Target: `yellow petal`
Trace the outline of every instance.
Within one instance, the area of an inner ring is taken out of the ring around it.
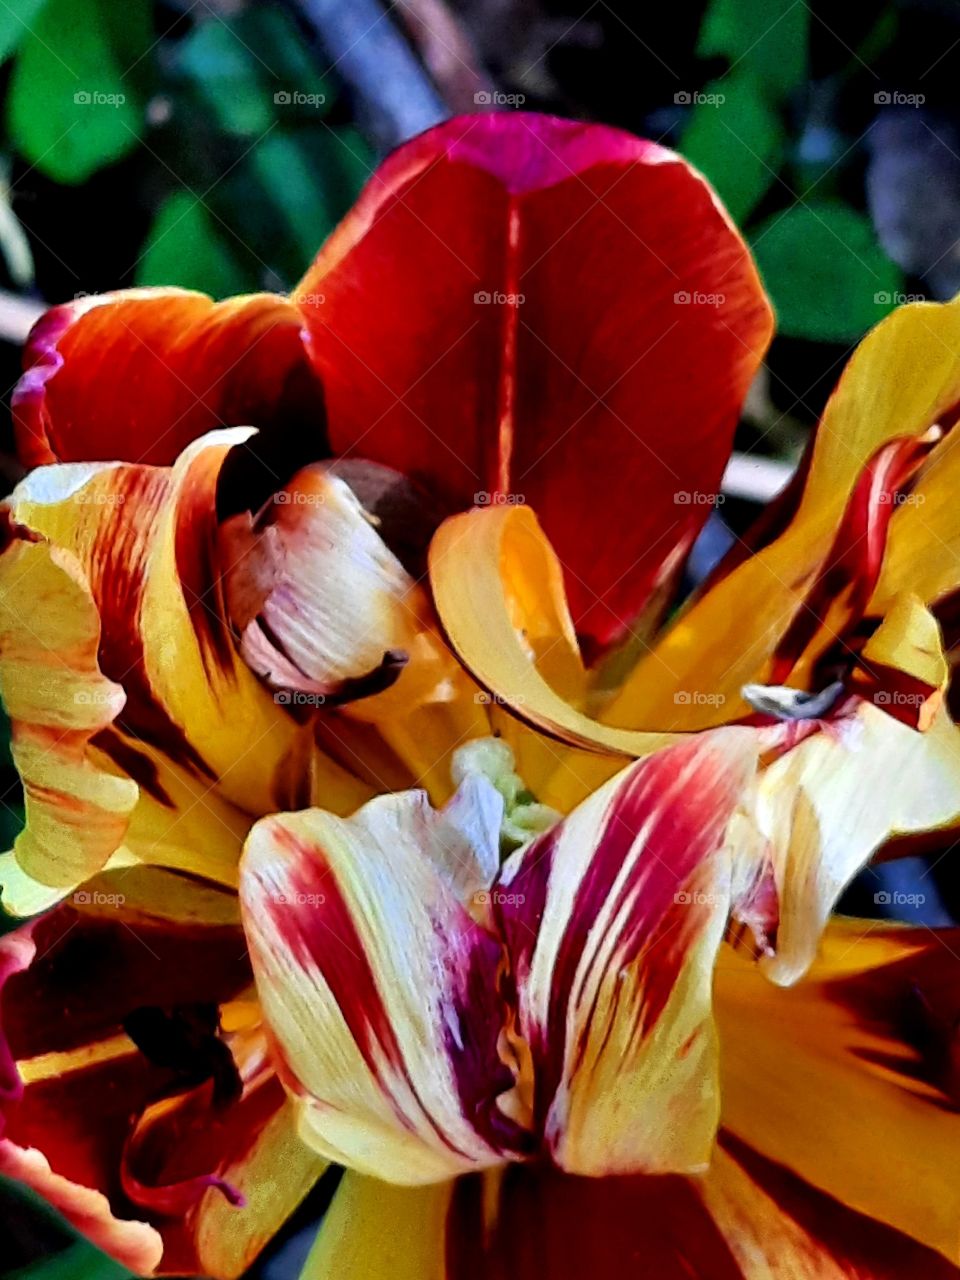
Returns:
[[[785,532],[731,572],[681,615],[651,654],[641,661],[603,718],[616,725],[670,726],[675,720],[675,695],[689,696],[690,727],[702,728],[746,713],[739,695],[743,684],[766,680],[773,651],[797,614],[827,557],[847,502],[865,465],[882,447],[897,439],[918,442],[960,399],[960,299],[944,305],[920,303],[900,308],[874,329],[857,348],[829,402],[817,430],[800,502]],[[918,525],[924,520],[924,508],[898,510],[894,520]],[[916,589],[905,570],[883,595],[886,600],[895,590]],[[915,556],[918,542],[909,541],[909,556]]]
[[[453,1186],[450,1182],[420,1187],[404,1187],[392,1185],[347,1171],[326,1214],[299,1280],[390,1280],[445,1280],[448,1274],[446,1262],[446,1227]]]
[[[483,508],[447,519],[437,532],[430,547],[431,584],[437,609],[453,648],[493,702],[565,744],[615,756],[640,756],[676,741],[677,735],[633,733],[602,725],[578,709],[587,697],[587,683],[565,601],[561,568],[532,511],[524,506]],[[608,759],[596,764],[529,735],[510,737],[521,774],[544,802],[565,810],[609,776],[617,766]]]
[[[104,866],[122,841],[139,792],[135,783],[92,762],[89,752],[90,739],[113,721],[124,705],[123,688],[104,677],[97,663],[101,624],[78,562],[70,552],[16,535],[0,557],[0,690],[12,722],[12,755],[25,786],[26,828],[17,838],[14,851],[0,859],[5,909],[18,915],[44,909]]]
[[[826,932],[820,957],[803,982],[785,992],[768,985],[755,965],[724,947],[717,967],[715,1004],[720,1036],[725,1125],[756,1150],[853,1209],[887,1224],[957,1261],[960,1257],[960,1122],[957,1115],[954,1051],[958,984],[958,933],[837,919]]]
[[[293,1105],[288,1101],[271,1115],[259,1130],[251,1135],[251,1144],[219,1169],[219,1175],[246,1200],[240,1210],[215,1189],[208,1190],[188,1224],[194,1233],[199,1266],[203,1273],[224,1280],[241,1276],[322,1175],[328,1165],[297,1137]]]

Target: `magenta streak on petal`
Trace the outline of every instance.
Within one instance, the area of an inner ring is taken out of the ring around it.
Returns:
[[[361,940],[335,878],[321,851],[314,846],[303,846],[293,834],[278,824],[274,832],[277,843],[286,847],[285,873],[288,902],[280,904],[265,894],[260,905],[274,915],[275,927],[304,971],[320,970],[369,1070],[384,1094],[393,1099],[393,1081],[383,1072],[380,1057],[385,1058],[390,1072],[403,1080],[435,1135],[455,1155],[468,1158],[450,1139],[424,1105],[408,1069]],[[417,1124],[394,1099],[394,1110],[400,1124],[415,1133]],[[475,1097],[473,1088],[464,1082],[468,1097]]]
[[[446,1047],[453,1070],[462,1110],[468,1121],[488,1146],[502,1152],[525,1153],[531,1148],[531,1136],[499,1109],[496,1099],[514,1086],[513,1072],[499,1058],[498,1043],[505,1019],[506,1004],[498,975],[502,960],[502,944],[465,917],[467,928],[451,952],[457,967],[454,1012],[457,1024],[457,1036],[447,1026]]]
[[[580,1046],[567,1046],[566,1033],[568,1009],[580,998],[574,985],[587,948],[596,954],[600,940],[588,940],[595,921],[605,911],[614,919],[628,905],[631,911],[612,955],[619,969],[643,962],[642,1021],[636,1031],[646,1035],[661,1013],[680,973],[690,941],[699,931],[709,910],[674,899],[677,892],[691,885],[698,869],[719,846],[735,799],[735,768],[718,753],[698,743],[685,743],[634,765],[613,795],[597,837],[594,855],[579,887],[556,959],[546,1023],[524,1028],[530,1040],[537,1072],[536,1123],[541,1130],[572,1053],[577,1059],[590,1032],[593,1010],[588,1012]],[[551,873],[563,874],[556,862],[562,827],[531,846],[524,860],[531,862],[531,875],[521,872],[510,882],[510,892],[533,893],[521,906],[506,902],[502,908],[503,928],[521,988],[530,962],[533,929],[539,922]],[[663,796],[675,787],[676,776],[695,760],[699,766],[682,794],[674,794],[665,808]],[[635,859],[614,904],[608,900],[626,859]],[[643,850],[633,851],[633,845],[644,826],[649,827]]]

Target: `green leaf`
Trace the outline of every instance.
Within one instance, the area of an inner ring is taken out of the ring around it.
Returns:
[[[137,283],[143,285],[174,285],[201,290],[219,299],[257,287],[257,281],[244,273],[227,241],[228,232],[224,231],[199,200],[186,191],[171,194],[160,207],[148,236],[137,272]]]
[[[18,150],[41,171],[60,183],[81,183],[100,167],[116,161],[136,146],[143,116],[130,75],[131,64],[120,57],[106,34],[116,23],[107,17],[107,7],[113,0],[47,0],[30,34],[24,38],[11,80],[7,112],[8,127]],[[146,0],[124,0],[125,21],[140,24]]]
[[[35,22],[46,0],[13,0],[0,6],[0,61],[4,60],[17,49]]]
[[[783,97],[808,77],[809,7],[803,0],[765,0],[764,4],[753,0],[713,0],[702,23],[697,49],[700,57],[724,56],[730,59],[732,70],[743,69],[758,77],[768,92],[776,98]]]
[[[788,336],[816,341],[854,342],[896,305],[904,285],[900,270],[880,249],[868,218],[836,199],[795,205],[765,222],[751,238],[753,250],[777,311],[779,332]]]
[[[89,1244],[79,1242],[30,1266],[7,1274],[7,1280],[126,1280],[130,1273],[114,1261]]]
[[[680,151],[713,182],[735,221],[742,223],[775,180],[783,158],[783,132],[778,114],[769,104],[756,77],[745,71],[735,71],[709,85],[702,94],[695,95],[694,109],[680,144]]]
[[[209,106],[221,128],[228,133],[243,135],[264,133],[273,121],[273,105],[265,86],[257,75],[257,66],[251,54],[224,22],[213,19],[202,23],[184,41],[180,51],[179,68],[193,83],[198,93]]]
[[[265,133],[276,120],[289,120],[299,113],[308,112],[314,121],[325,116],[331,96],[330,84],[314,66],[287,15],[275,10],[249,10],[230,20],[211,18],[200,23],[179,47],[177,70],[190,81],[196,93],[209,107],[221,129],[236,136],[254,136]]]
[[[231,213],[223,213],[254,252],[276,270],[282,282],[292,287],[342,216],[351,206],[375,163],[367,146],[358,134],[350,128],[303,128],[277,129],[260,142],[217,193],[230,200]]]

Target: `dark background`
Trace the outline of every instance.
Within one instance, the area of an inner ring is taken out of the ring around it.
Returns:
[[[7,408],[30,315],[44,304],[134,284],[179,284],[222,295],[292,286],[386,149],[445,114],[474,109],[537,109],[616,124],[680,149],[712,179],[752,245],[779,314],[779,332],[737,435],[739,450],[792,466],[853,344],[906,296],[943,299],[960,290],[960,116],[956,88],[960,63],[960,5],[943,0],[811,5],[802,0],[720,0],[652,5],[620,0],[293,0],[251,4],[238,0],[6,0],[0,6],[0,426],[0,489],[17,480]],[[13,1188],[0,1189],[0,1275],[43,1280],[113,1280],[125,1274]],[[294,1276],[326,1191],[321,1189],[256,1272],[273,1280]],[[7,749],[0,761],[0,838],[8,848],[23,814]],[[954,882],[939,869],[936,893],[930,879],[926,920],[944,919],[957,896]],[[723,518],[742,529],[759,509],[748,495],[726,502]],[[848,906],[872,911],[871,895],[853,889]],[[907,863],[894,887],[908,886],[918,868]]]

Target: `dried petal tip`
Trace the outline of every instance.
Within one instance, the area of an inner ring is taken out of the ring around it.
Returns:
[[[812,692],[781,685],[773,686],[751,683],[742,687],[741,694],[744,700],[759,713],[772,716],[780,720],[789,721],[815,719],[828,714],[843,690],[842,681],[835,681],[821,690]]]

